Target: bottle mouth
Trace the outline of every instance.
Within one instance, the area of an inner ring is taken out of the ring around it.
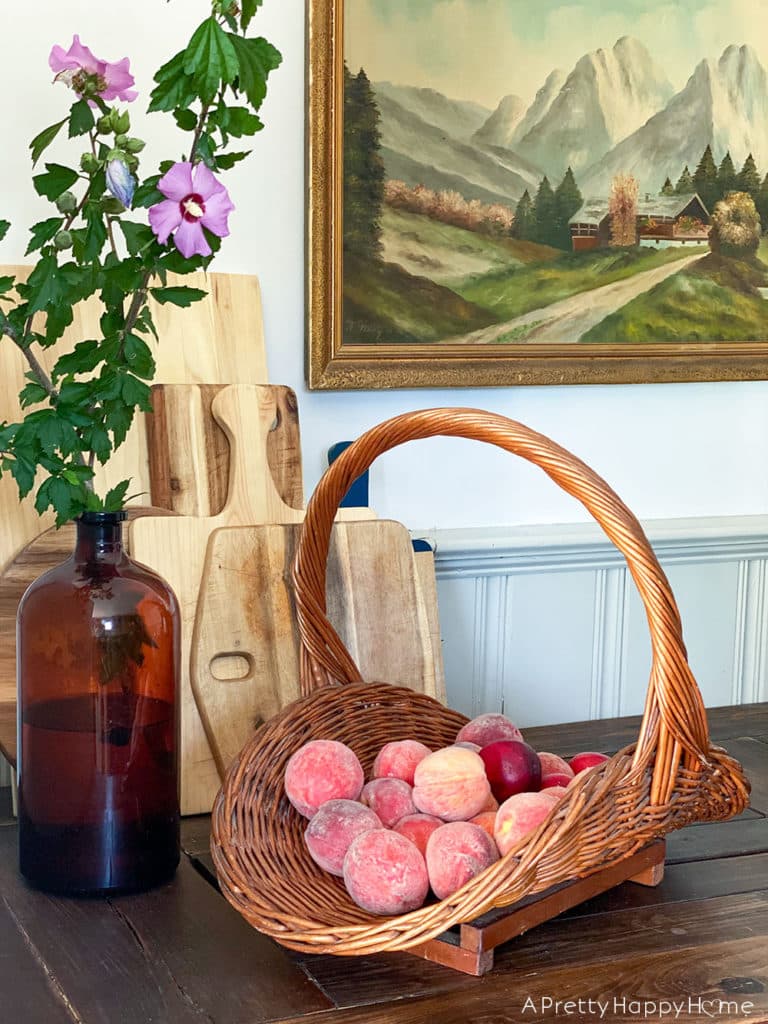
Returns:
[[[127,517],[126,509],[118,511],[87,511],[82,513],[78,518],[79,521],[88,525],[113,525],[124,522]]]

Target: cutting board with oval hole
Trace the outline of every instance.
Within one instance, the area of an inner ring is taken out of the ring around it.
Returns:
[[[220,776],[257,727],[299,696],[299,642],[292,595],[291,570],[301,527],[295,525],[262,525],[218,530],[210,536],[192,644],[191,683]],[[404,525],[388,520],[336,522],[331,536],[326,593],[328,616],[366,679],[385,680],[444,700],[442,664],[439,646],[434,644],[432,614],[428,608],[410,536]]]

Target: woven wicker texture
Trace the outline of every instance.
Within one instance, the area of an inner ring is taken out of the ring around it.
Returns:
[[[608,485],[584,463],[549,439],[505,417],[470,409],[435,409],[398,416],[370,430],[344,452],[323,477],[310,501],[294,568],[296,608],[302,644],[302,697],[259,730],[230,768],[213,811],[212,851],[223,893],[251,924],[289,947],[300,951],[349,955],[407,948],[423,943],[456,924],[618,862],[659,836],[695,821],[722,819],[741,812],[748,804],[749,786],[738,763],[709,742],[704,704],[687,662],[679,614],[669,584],[637,520]],[[625,558],[645,607],[652,645],[652,664],[644,714],[637,742],[580,777],[535,832],[451,897],[395,918],[374,917],[353,905],[340,880],[320,870],[310,858],[302,838],[306,823],[290,805],[282,788],[286,762],[309,739],[337,739],[355,750],[368,776],[378,749],[391,740],[415,738],[434,749],[452,742],[465,718],[428,697],[383,683],[366,683],[328,620],[325,605],[326,563],[334,514],[351,483],[382,453],[406,441],[440,435],[457,436],[492,443],[541,467],[564,490],[582,502]]]

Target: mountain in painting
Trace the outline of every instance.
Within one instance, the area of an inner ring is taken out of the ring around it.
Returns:
[[[526,114],[528,107],[524,100],[516,95],[511,94],[502,98],[496,109],[478,130],[474,134],[473,138],[477,143],[506,148],[510,148],[516,131]]]
[[[526,135],[546,114],[565,83],[566,77],[562,70],[556,69],[547,76],[544,84],[538,91],[532,103],[524,111],[522,116],[518,116],[518,112],[513,101],[520,98],[512,96],[505,97],[485,123],[477,132],[475,138],[479,141],[490,145],[508,148],[514,148],[515,143]]]
[[[459,139],[469,139],[487,120],[491,113],[487,108],[472,102],[452,99],[433,89],[393,84],[382,80],[374,85],[376,96],[389,98],[427,123],[441,129],[447,134]]]
[[[544,168],[549,177],[558,181],[570,165],[578,177],[580,172],[608,152],[665,106],[674,93],[674,88],[641,42],[625,35],[609,50],[599,49],[585,55],[578,61],[544,114],[522,137],[518,131],[514,141],[514,151],[535,165]]]
[[[657,192],[667,176],[675,183],[685,165],[693,172],[707,145],[711,145],[715,161],[719,163],[728,151],[738,169],[751,151],[759,167],[768,168],[768,75],[751,47],[731,45],[725,50],[719,61],[702,60],[685,86],[665,108],[617,146],[587,172],[583,186],[589,194],[606,194],[616,173],[634,173],[642,190]]]

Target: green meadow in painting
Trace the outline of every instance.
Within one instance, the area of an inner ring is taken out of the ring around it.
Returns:
[[[761,0],[487,0],[345,0],[344,202],[344,342],[382,344],[621,344],[765,341],[768,336],[768,5]]]

